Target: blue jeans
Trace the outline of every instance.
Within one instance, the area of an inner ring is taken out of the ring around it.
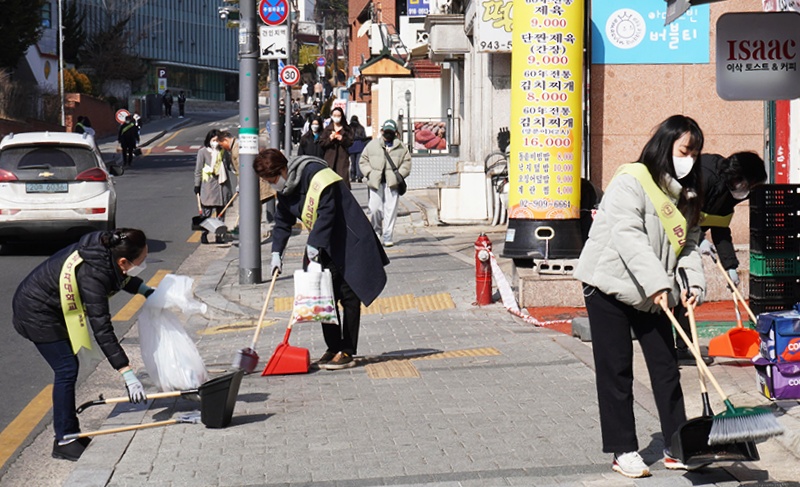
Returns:
[[[35,343],[36,347],[54,371],[54,381],[52,394],[54,430],[56,439],[61,440],[65,434],[80,433],[80,427],[76,412],[75,391],[79,368],[78,358],[74,355],[69,339],[50,343]]]

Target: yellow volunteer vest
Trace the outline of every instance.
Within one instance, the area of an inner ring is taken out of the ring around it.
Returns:
[[[76,249],[67,259],[62,267],[59,280],[59,287],[61,307],[65,318],[69,337],[74,354],[78,353],[82,347],[91,350],[91,343],[86,315],[79,292],[76,273],[78,266],[82,263],[82,259]]]
[[[661,223],[666,232],[669,241],[676,255],[679,255],[683,248],[687,237],[687,224],[684,216],[655,182],[645,165],[641,163],[631,163],[620,166],[615,175],[626,174],[634,176],[640,183],[651,202],[655,207]]]
[[[334,183],[343,180],[340,176],[330,168],[325,168],[316,173],[312,179],[306,197],[301,215],[301,220],[304,226],[310,230],[312,229],[317,217],[319,200],[322,192],[324,189]]]
[[[700,220],[699,224],[702,226],[715,227],[721,227],[725,228],[729,227],[734,214],[732,213],[726,216],[714,215],[708,214],[704,212],[701,212]]]

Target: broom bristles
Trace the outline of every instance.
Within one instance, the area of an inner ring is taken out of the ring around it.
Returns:
[[[750,441],[759,442],[784,433],[784,429],[769,409],[755,407],[751,408],[735,408],[726,400],[727,412],[716,415],[713,419],[708,444],[713,445]]]

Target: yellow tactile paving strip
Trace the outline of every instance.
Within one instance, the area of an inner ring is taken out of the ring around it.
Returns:
[[[436,360],[454,358],[493,356],[501,355],[500,351],[493,347],[482,347],[482,348],[448,351],[418,357],[406,358],[399,357],[396,359],[392,358],[383,360],[379,359],[375,362],[369,363],[364,367],[370,379],[402,378],[420,378],[421,374],[411,361],[417,360]],[[365,360],[369,361],[369,357]]]
[[[438,293],[438,294],[416,297],[412,294],[401,295],[376,299],[369,307],[362,307],[362,315],[379,314],[387,314],[416,308],[421,312],[444,310],[455,308],[455,303],[449,293]],[[288,312],[292,310],[293,302],[293,297],[283,297],[274,299],[274,312]]]

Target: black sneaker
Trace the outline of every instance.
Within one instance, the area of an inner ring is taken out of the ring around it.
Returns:
[[[339,352],[332,360],[321,367],[327,370],[339,370],[355,366],[355,362],[353,358],[350,354],[343,352]]]
[[[696,366],[696,360],[693,354],[687,349],[677,349],[677,361],[679,366]],[[702,356],[703,362],[707,365],[711,365],[714,361],[713,357]]]
[[[85,450],[86,446],[79,440],[75,440],[63,445],[59,444],[59,440],[54,440],[52,455],[53,458],[73,461],[77,461]]]
[[[326,351],[316,362],[317,365],[321,366],[327,364],[336,356],[336,352],[328,351]]]

